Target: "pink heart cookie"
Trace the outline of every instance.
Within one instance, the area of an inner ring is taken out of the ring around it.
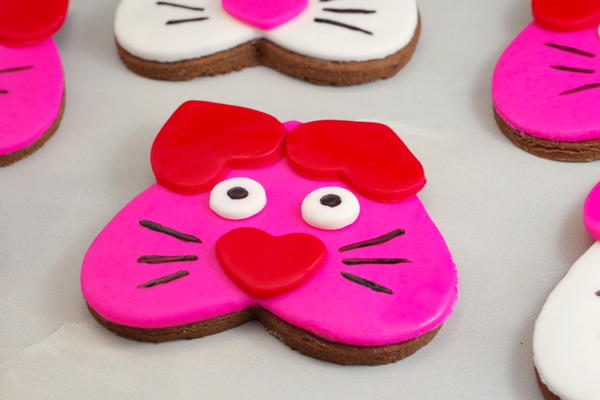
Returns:
[[[229,329],[255,317],[290,346],[312,357],[344,364],[381,364],[396,361],[411,354],[430,341],[451,313],[457,296],[457,272],[444,240],[416,195],[426,180],[420,163],[394,132],[384,125],[364,122],[324,121],[285,125],[266,114],[244,108],[204,102],[186,102],[171,117],[153,144],[153,171],[163,179],[140,194],[113,218],[92,243],[82,263],[81,282],[84,298],[98,321],[118,334],[138,340],[156,342],[180,338],[195,338]],[[325,160],[336,160],[341,164],[356,163],[360,159],[351,176],[332,174]],[[318,146],[312,140],[326,126],[330,141]],[[213,154],[214,169],[195,161],[206,154]],[[235,146],[225,146],[218,136],[226,135]],[[187,181],[210,183],[191,187]],[[181,151],[189,142],[195,151]],[[393,171],[381,174],[381,165]]]
[[[549,11],[536,11],[537,19],[525,28],[506,49],[498,61],[493,78],[492,92],[497,121],[503,133],[517,146],[538,156],[561,161],[589,161],[600,159],[600,42],[599,26],[600,3],[586,0],[586,7],[570,21],[567,13],[561,13],[562,8],[573,8],[571,0],[544,0],[537,3],[547,3]]]

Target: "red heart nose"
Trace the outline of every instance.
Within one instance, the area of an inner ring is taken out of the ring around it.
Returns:
[[[256,297],[270,297],[285,293],[299,286],[309,278],[324,262],[326,255],[326,249],[322,241],[311,235],[303,233],[297,233],[276,237],[256,228],[237,228],[220,237],[216,244],[216,252],[221,265],[230,278],[245,291],[249,294]]]

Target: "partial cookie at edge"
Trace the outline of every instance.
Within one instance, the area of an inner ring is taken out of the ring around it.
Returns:
[[[494,108],[494,115],[497,123],[502,133],[518,147],[530,153],[543,158],[559,161],[582,162],[594,161],[600,159],[600,139],[573,142],[559,141],[553,141],[532,136],[518,130],[509,125],[499,114]]]
[[[64,111],[66,94],[63,92],[60,109],[56,118],[52,124],[43,134],[40,138],[28,146],[14,152],[2,155],[0,155],[0,167],[8,166],[28,156],[40,148],[54,135],[60,124]]]

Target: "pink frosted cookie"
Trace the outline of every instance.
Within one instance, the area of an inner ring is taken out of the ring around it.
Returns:
[[[203,76],[221,74],[261,64],[316,84],[351,85],[393,76],[408,62],[415,49],[419,34],[419,18],[416,0],[380,0],[373,2],[362,0],[346,0],[342,2],[322,0],[121,0],[115,19],[115,34],[120,56],[128,68],[140,75],[156,79],[183,80]]]
[[[493,77],[493,99],[497,121],[504,134],[519,147],[541,157],[564,161],[590,161],[600,158],[600,16],[600,3],[596,0],[538,0],[532,2],[535,20],[521,32],[500,57]]]
[[[595,400],[600,398],[600,381],[597,367],[600,350],[600,277],[600,223],[600,181],[586,199],[584,206],[584,219],[586,227],[596,241],[588,251],[574,264],[548,297],[536,322],[533,341],[534,359],[541,388],[547,400]]]
[[[415,194],[426,184],[422,166],[395,133],[384,124],[341,121],[290,122],[283,124],[269,115],[249,109],[192,100],[180,106],[155,138],[151,154],[152,167],[158,183],[145,190],[120,211],[95,239],[84,258],[81,276],[82,293],[95,318],[103,325],[121,335],[138,340],[156,342],[180,338],[196,338],[226,330],[252,319],[259,319],[269,331],[295,349],[316,358],[344,364],[381,364],[395,361],[411,354],[431,339],[451,313],[457,296],[457,275],[452,259],[442,236]]]
[[[55,44],[50,36],[61,27],[66,16],[68,0],[51,0],[40,2],[33,0],[3,0],[0,4],[0,117],[2,124],[0,135],[0,166],[8,165],[30,154],[44,144],[52,135],[59,125],[64,105],[64,82],[60,56]]]

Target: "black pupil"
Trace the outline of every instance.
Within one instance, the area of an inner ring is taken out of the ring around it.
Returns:
[[[332,208],[338,206],[342,201],[340,196],[335,194],[328,194],[321,197],[320,202],[321,204],[325,206],[332,207]]]
[[[247,197],[249,193],[248,192],[245,188],[241,187],[234,187],[230,189],[227,192],[228,197],[234,200],[243,199]]]

